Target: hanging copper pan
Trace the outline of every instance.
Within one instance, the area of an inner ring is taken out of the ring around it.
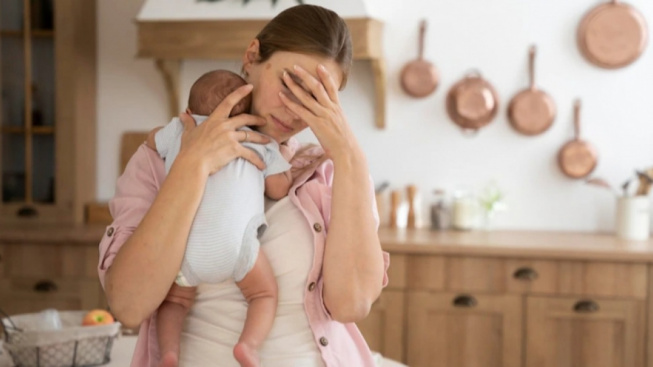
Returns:
[[[431,63],[423,59],[424,43],[426,28],[426,21],[423,19],[420,25],[419,42],[419,48],[418,59],[410,62],[402,69],[400,80],[403,90],[409,95],[413,97],[420,98],[426,97],[435,91],[439,83],[439,74],[437,68]]]
[[[618,0],[611,0],[611,2],[602,4],[589,11],[582,20],[578,28],[577,39],[579,48],[584,57],[591,63],[602,68],[613,69],[624,67],[635,61],[643,52],[647,44],[648,34],[646,22],[642,14],[631,6]]]
[[[529,88],[523,90],[513,97],[509,105],[508,112],[509,122],[514,129],[522,134],[531,136],[541,134],[550,128],[554,121],[556,113],[555,103],[549,95],[543,91],[535,88],[534,65],[536,50],[536,46],[531,46],[529,53],[529,76],[530,84]]]
[[[446,102],[446,107],[449,117],[458,125],[466,131],[476,132],[481,128],[489,124],[495,118],[499,108],[499,99],[494,87],[477,72],[472,72],[451,87],[447,95]]]
[[[580,113],[581,103],[578,99],[575,104],[574,113],[574,127],[575,135],[574,139],[566,143],[559,152],[558,157],[558,163],[563,173],[567,176],[574,179],[578,179],[586,177],[595,169],[598,159],[597,153],[594,147],[589,143],[580,139]]]

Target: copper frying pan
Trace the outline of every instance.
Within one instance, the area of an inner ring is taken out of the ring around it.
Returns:
[[[403,90],[409,95],[413,97],[420,98],[426,97],[435,91],[439,83],[439,74],[437,68],[431,63],[423,59],[424,41],[426,29],[426,21],[422,20],[420,26],[418,59],[410,62],[402,69],[400,80]]]
[[[489,124],[495,118],[499,108],[499,97],[494,87],[477,72],[472,72],[452,86],[447,95],[446,100],[446,105],[447,113],[454,123],[460,126],[467,133],[475,133],[481,128]]]
[[[598,159],[598,155],[594,147],[589,143],[580,139],[580,114],[581,102],[577,99],[574,109],[574,127],[575,135],[574,139],[566,143],[559,152],[558,157],[558,163],[563,173],[570,178],[577,179],[583,178],[589,175],[596,167]]]
[[[522,134],[531,136],[540,134],[548,130],[553,123],[556,115],[556,109],[555,104],[551,97],[543,91],[535,88],[534,65],[536,50],[536,46],[531,46],[529,53],[529,76],[530,84],[529,88],[523,90],[513,97],[509,105],[508,112],[509,122],[514,129]]]
[[[579,49],[585,58],[591,63],[602,68],[613,69],[624,67],[635,61],[643,52],[647,44],[648,34],[646,22],[642,14],[631,6],[618,0],[611,0],[592,9],[583,18],[578,28],[577,39]]]

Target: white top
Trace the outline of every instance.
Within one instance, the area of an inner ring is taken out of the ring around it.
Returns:
[[[313,237],[304,217],[299,210],[286,196],[277,202],[266,200],[266,215],[268,227],[260,239],[262,251],[267,255],[277,280],[279,292],[277,314],[272,329],[260,351],[261,361],[265,367],[323,367],[324,363],[313,337],[304,308],[304,299],[305,285],[313,260]],[[232,279],[218,284],[203,284],[199,286],[195,303],[186,320],[181,338],[180,367],[218,365],[222,367],[239,366],[232,355],[232,350],[240,335],[247,311],[247,304],[241,292]]]

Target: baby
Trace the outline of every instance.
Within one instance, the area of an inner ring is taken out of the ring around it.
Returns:
[[[190,231],[182,266],[175,282],[179,288],[160,305],[157,317],[158,338],[161,355],[161,366],[174,366],[178,365],[180,336],[183,324],[195,294],[195,287],[201,283],[217,283],[233,277],[248,303],[248,310],[244,326],[238,342],[234,348],[234,356],[241,366],[259,366],[258,350],[272,327],[277,305],[277,284],[272,270],[263,252],[259,251],[258,236],[266,229],[263,193],[276,201],[287,195],[292,182],[289,161],[295,153],[291,147],[272,141],[265,145],[245,143],[242,144],[258,153],[266,164],[264,172],[243,158],[236,159],[208,178],[203,196]],[[188,107],[198,124],[202,123],[227,95],[247,82],[230,71],[218,70],[204,74],[191,86]],[[151,132],[146,144],[164,157],[167,174],[180,149],[183,124],[176,117],[165,127]],[[251,104],[250,94],[233,108],[231,115],[248,112]]]

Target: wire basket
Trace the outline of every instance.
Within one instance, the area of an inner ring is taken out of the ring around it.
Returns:
[[[4,346],[11,356],[16,367],[83,367],[98,366],[109,363],[111,349],[115,338],[119,335],[121,326],[119,322],[105,325],[89,326],[82,326],[82,320],[89,311],[62,311],[58,313],[61,319],[62,329],[58,330],[39,330],[42,319],[39,313],[24,314],[16,315],[2,319],[5,338]]]

